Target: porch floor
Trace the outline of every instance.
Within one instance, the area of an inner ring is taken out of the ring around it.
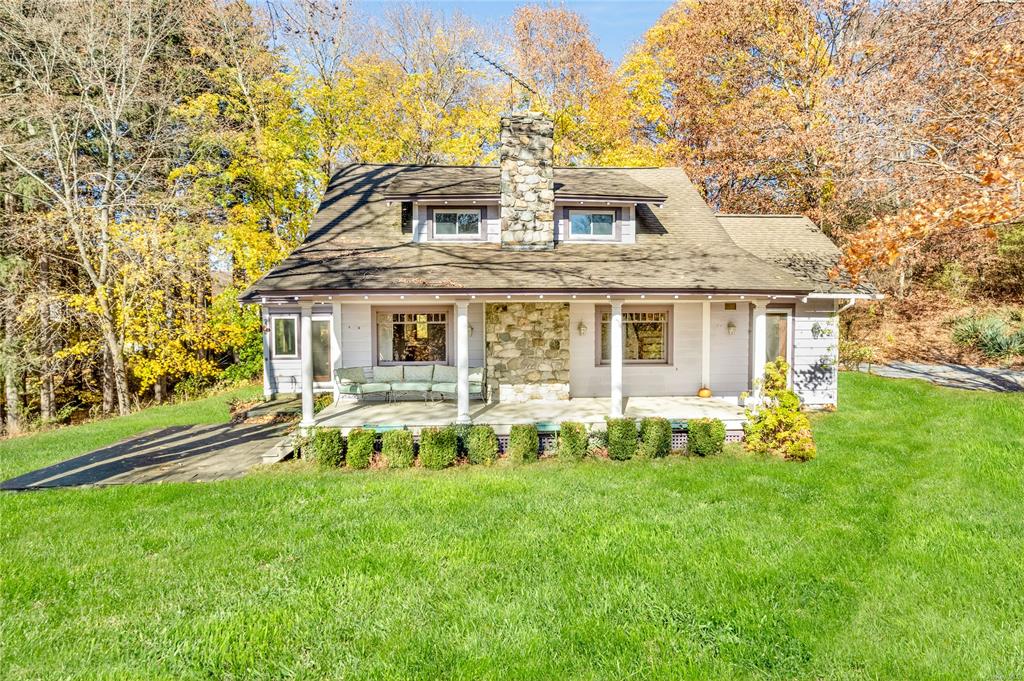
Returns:
[[[375,402],[339,402],[324,409],[316,417],[317,426],[347,429],[363,426],[404,426],[414,430],[421,427],[454,424],[457,415],[456,404],[452,401],[440,402],[400,401],[391,403]],[[587,424],[603,423],[610,410],[610,398],[574,398],[562,401],[532,401],[521,403],[502,403],[488,404],[478,401],[470,402],[470,413],[473,423],[492,425],[498,434],[506,433],[511,425],[525,423],[575,421]],[[627,417],[661,416],[673,420],[687,420],[704,417],[720,418],[729,430],[741,429],[745,418],[743,408],[725,400],[690,396],[666,396],[662,397],[636,397],[624,398],[624,412]]]

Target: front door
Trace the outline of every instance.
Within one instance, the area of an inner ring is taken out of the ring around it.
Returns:
[[[313,376],[314,382],[321,383],[331,382],[330,362],[331,358],[331,319],[312,319],[312,354]]]

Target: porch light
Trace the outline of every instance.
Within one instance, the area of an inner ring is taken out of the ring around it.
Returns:
[[[727,333],[731,336],[735,335],[736,331],[736,325],[731,319],[727,325]]]
[[[588,328],[584,322],[580,321],[577,326],[577,331],[580,336],[584,336],[587,332]]]
[[[470,337],[473,336],[474,328],[472,325],[468,325],[468,334]]]

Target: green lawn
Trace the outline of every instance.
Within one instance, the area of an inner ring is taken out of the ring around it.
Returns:
[[[1018,679],[1024,677],[1024,397],[951,391],[920,383],[842,375],[842,411],[815,419],[820,459],[802,466],[733,454],[704,460],[673,458],[653,463],[595,461],[425,472],[318,472],[294,466],[220,483],[0,494],[0,678],[27,678],[673,678],[953,678]],[[70,430],[23,440],[40,463],[99,443],[100,434]],[[196,418],[222,417],[192,406]],[[175,407],[160,418],[185,419]]]

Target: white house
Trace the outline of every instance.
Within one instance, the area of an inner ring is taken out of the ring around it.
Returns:
[[[265,334],[265,393],[302,393],[304,426],[324,421],[349,426],[388,420],[406,425],[503,419],[597,420],[607,415],[659,413],[670,418],[687,418],[721,409],[735,416],[740,394],[751,390],[767,359],[782,355],[791,362],[791,385],[809,408],[837,404],[837,312],[846,304],[872,294],[832,282],[827,275],[839,256],[834,244],[803,216],[714,215],[680,168],[554,168],[551,162],[553,125],[543,115],[527,112],[503,116],[499,167],[416,166],[351,164],[334,175],[304,244],[245,293],[244,300],[262,305]],[[314,418],[314,392],[333,392],[338,406]],[[701,388],[710,389],[712,398],[695,397]],[[375,412],[357,410],[376,399]]]

